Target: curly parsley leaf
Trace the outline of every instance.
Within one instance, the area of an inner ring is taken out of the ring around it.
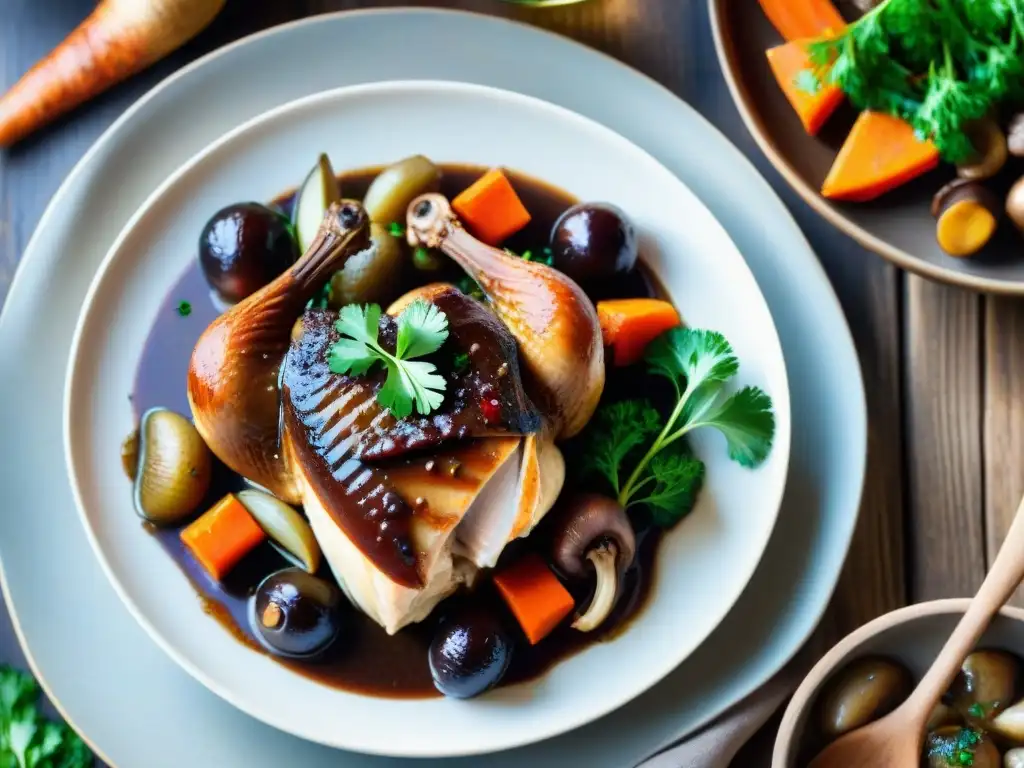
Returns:
[[[446,383],[432,362],[411,360],[439,350],[448,335],[447,317],[433,305],[417,299],[398,317],[398,330],[395,354],[390,353],[379,344],[379,328],[382,312],[378,305],[349,305],[342,308],[335,326],[342,336],[328,351],[328,366],[333,373],[363,376],[379,363],[387,370],[386,380],[376,395],[378,402],[390,410],[397,420],[408,417],[414,410],[421,415],[427,415],[442,404]]]
[[[661,418],[657,410],[646,400],[627,400],[610,404],[599,409],[587,428],[586,438],[588,448],[583,460],[584,470],[605,477],[616,495],[620,492],[621,475],[626,461],[633,452],[657,434],[662,428]]]
[[[0,667],[0,766],[12,768],[84,768],[93,765],[93,758],[88,748],[68,726],[45,719],[38,708],[40,690],[34,679],[28,674],[5,665]]]
[[[642,504],[651,510],[658,525],[671,525],[691,510],[704,480],[704,464],[687,450],[683,438],[697,428],[714,427],[725,437],[730,458],[745,466],[753,468],[765,460],[771,449],[775,428],[771,398],[759,388],[749,386],[728,397],[722,394],[726,382],[738,372],[738,361],[726,339],[720,333],[676,327],[660,335],[647,347],[646,358],[650,372],[671,380],[678,396],[670,416],[665,420],[646,400],[626,400],[601,407],[584,433],[585,469],[607,479],[623,508]]]

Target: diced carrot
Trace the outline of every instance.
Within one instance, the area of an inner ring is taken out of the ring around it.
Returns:
[[[495,585],[519,623],[531,645],[535,645],[552,631],[576,607],[573,598],[542,559],[534,554],[529,554],[494,576]]]
[[[769,20],[786,41],[793,41],[811,37],[834,36],[845,28],[846,23],[842,16],[830,0],[759,0],[762,8]]]
[[[770,49],[766,53],[769,65],[782,91],[796,112],[808,134],[815,135],[827,119],[843,101],[844,95],[841,89],[831,84],[820,85],[813,92],[802,86],[798,79],[803,71],[810,75],[814,68],[806,49],[807,40],[790,42]]]
[[[221,580],[238,562],[246,554],[258,545],[265,538],[265,533],[244,506],[234,495],[229,493],[206,512],[181,531],[180,538],[196,559],[215,580]]]
[[[497,245],[530,223],[531,217],[510,182],[500,168],[491,170],[454,198],[452,207],[469,231],[480,240],[491,245]]]
[[[838,155],[821,189],[822,196],[832,199],[859,202],[871,200],[936,167],[939,161],[939,153],[932,142],[919,139],[910,125],[901,119],[882,113],[866,111],[860,114]]]
[[[619,366],[628,366],[641,360],[647,345],[663,332],[682,323],[679,314],[671,303],[656,299],[637,298],[599,301],[596,306],[605,346],[612,348],[614,365]]]

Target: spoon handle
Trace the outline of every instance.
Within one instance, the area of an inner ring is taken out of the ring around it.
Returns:
[[[1024,578],[1024,498],[1022,498],[1010,528],[995,560],[985,579],[967,611],[946,643],[936,660],[917,686],[906,705],[910,709],[921,714],[923,720],[955,678],[964,658],[972,651],[993,617],[1005,603]]]

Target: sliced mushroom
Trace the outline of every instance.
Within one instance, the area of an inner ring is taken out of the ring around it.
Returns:
[[[1017,157],[1024,157],[1024,112],[1019,112],[1010,121],[1007,128],[1007,146],[1010,154]]]
[[[1006,136],[996,121],[990,118],[985,118],[972,123],[967,131],[976,151],[976,156],[969,162],[957,165],[957,172],[961,179],[980,180],[990,178],[997,174],[1006,163],[1008,152]]]
[[[596,494],[582,494],[572,498],[557,520],[557,531],[553,544],[552,561],[567,576],[577,578],[585,577],[591,565],[596,578],[594,595],[586,611],[575,620],[572,626],[582,632],[593,631],[605,621],[613,608],[619,591],[620,577],[632,562],[636,551],[635,535],[624,510],[615,500]]]
[[[992,192],[976,181],[959,179],[943,186],[933,198],[932,213],[937,217],[936,238],[941,248],[951,256],[960,257],[970,256],[980,250],[992,237],[998,224],[998,202]]]
[[[235,495],[268,536],[275,546],[288,559],[304,568],[308,573],[315,573],[320,566],[321,550],[309,524],[303,516],[290,506],[270,495],[254,489],[246,489]]]
[[[1005,209],[1008,216],[1019,229],[1024,231],[1024,176],[1017,180],[1007,194],[1005,205]]]

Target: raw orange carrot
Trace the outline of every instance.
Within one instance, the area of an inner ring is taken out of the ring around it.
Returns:
[[[838,155],[821,189],[822,195],[831,199],[860,202],[870,200],[936,167],[939,161],[939,152],[931,142],[919,140],[911,126],[901,119],[882,113],[866,111],[860,114]]]
[[[469,231],[479,239],[491,245],[497,245],[529,223],[531,218],[505,174],[499,169],[492,169],[452,200],[452,207]]]
[[[793,107],[808,134],[815,135],[827,119],[843,101],[844,95],[841,89],[833,85],[819,85],[814,92],[802,86],[799,79],[803,71],[809,74],[813,71],[813,66],[807,53],[806,46],[807,40],[789,42],[770,49],[766,53],[769,65],[779,85],[787,99]]]
[[[791,41],[812,37],[833,36],[845,28],[846,22],[830,0],[758,0],[765,14],[785,40]]]
[[[495,585],[519,623],[530,643],[534,645],[548,635],[575,607],[573,598],[542,559],[534,554],[530,554],[493,576]]]
[[[614,364],[618,366],[628,366],[641,360],[648,344],[661,333],[680,324],[680,317],[674,306],[669,302],[653,299],[638,298],[599,301],[596,306],[605,346],[612,347]]]
[[[9,146],[60,115],[160,59],[200,32],[221,10],[226,0],[102,0],[94,12],[54,50],[27,73],[0,99],[0,146]]]
[[[196,559],[215,580],[221,580],[237,563],[246,554],[264,539],[265,533],[244,506],[234,495],[229,493],[182,531],[179,537]]]

